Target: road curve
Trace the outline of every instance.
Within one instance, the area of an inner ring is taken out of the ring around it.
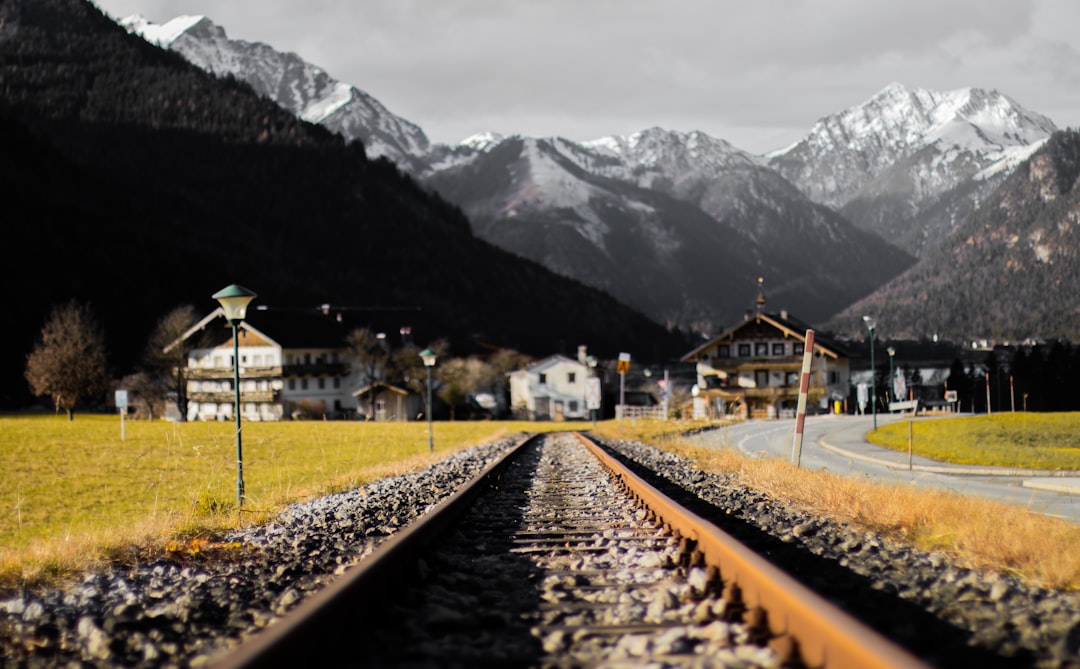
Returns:
[[[829,416],[809,417],[806,422],[800,464],[803,468],[821,470],[879,481],[947,490],[961,494],[985,497],[1080,523],[1080,479],[1046,476],[1047,472],[1036,472],[1013,469],[951,465],[919,457],[916,443],[910,469],[908,455],[873,445],[865,440],[865,434],[873,427],[871,416]],[[791,459],[795,420],[757,421],[753,420],[695,435],[691,440],[700,445],[710,447],[733,447],[752,457],[774,457]],[[878,415],[878,425],[909,418],[896,415]]]

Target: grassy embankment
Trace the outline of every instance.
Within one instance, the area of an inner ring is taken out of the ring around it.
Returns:
[[[816,514],[832,517],[909,543],[921,549],[944,552],[973,567],[1016,574],[1033,582],[1061,589],[1080,589],[1080,526],[989,500],[901,485],[878,484],[818,471],[799,470],[783,459],[749,459],[732,448],[703,448],[692,445],[667,423],[642,423],[635,427],[606,424],[598,432],[614,437],[645,441],[691,458],[703,469],[720,473],[734,473],[743,484]],[[1021,418],[1004,414],[987,418],[915,422],[915,444],[919,455],[949,456],[956,462],[1032,467],[1068,467],[1077,456],[1080,414],[1028,414]],[[900,431],[904,453],[907,449],[907,422],[886,426],[873,436],[874,441],[895,441]],[[931,451],[931,434],[941,440]]]
[[[231,423],[128,422],[126,440],[121,442],[116,417],[80,416],[72,423],[61,417],[0,417],[0,465],[5,473],[0,492],[0,587],[47,582],[110,563],[129,563],[154,557],[181,543],[184,550],[198,550],[198,541],[228,528],[263,521],[288,503],[361,485],[372,480],[421,468],[457,450],[513,432],[588,428],[586,423],[435,423],[435,454],[428,454],[426,423],[253,423],[244,425],[244,462],[247,503],[242,514],[235,507],[235,435]],[[940,492],[879,484],[798,469],[785,461],[744,458],[733,449],[699,449],[679,436],[690,424],[640,421],[635,424],[601,423],[598,433],[649,442],[693,458],[703,469],[736,474],[743,483],[808,510],[851,522],[919,546],[952,554],[975,567],[1012,572],[1055,587],[1080,588],[1080,527],[1017,508]],[[994,416],[990,425],[948,433],[950,421],[932,421],[957,452],[983,451],[987,432],[1010,434],[1011,427],[992,424],[1009,416]],[[1080,414],[1028,416],[1024,434],[1044,434],[1038,425],[1062,422],[1064,432],[1080,433]],[[1068,452],[1068,442],[1044,438],[1031,449]],[[930,436],[916,431],[917,449],[927,455]],[[1047,466],[1045,459],[1031,455],[1029,466]],[[1000,463],[993,455],[974,461]],[[900,426],[906,451],[906,422]],[[887,429],[874,438],[887,438]]]
[[[1025,468],[1080,471],[1080,413],[1002,413],[995,415],[985,415],[945,419],[902,421],[883,426],[869,436],[872,443],[907,453],[910,422],[912,449],[915,454],[943,462]]]
[[[48,582],[109,563],[129,563],[154,557],[169,549],[198,550],[202,540],[237,525],[262,522],[289,503],[358,486],[380,478],[417,470],[455,451],[514,432],[585,427],[566,423],[437,422],[434,427],[435,453],[429,455],[427,423],[278,422],[245,424],[242,431],[246,502],[242,513],[236,507],[236,469],[235,426],[226,422],[178,423],[127,421],[125,441],[121,441],[118,417],[82,415],[69,422],[64,416],[0,417],[0,466],[4,482],[0,489],[0,587]]]

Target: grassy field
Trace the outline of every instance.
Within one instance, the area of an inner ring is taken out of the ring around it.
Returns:
[[[232,423],[127,422],[127,439],[121,442],[117,417],[82,415],[72,422],[52,415],[30,417],[0,416],[0,465],[5,473],[0,492],[0,588],[51,582],[99,566],[149,559],[238,525],[262,522],[289,503],[361,485],[380,478],[417,470],[455,451],[511,433],[590,428],[583,423],[436,422],[434,453],[429,455],[426,423],[279,422],[245,424],[243,435],[247,502],[241,514],[235,506],[235,435]],[[649,442],[690,457],[706,470],[734,474],[745,484],[807,510],[854,523],[924,548],[944,551],[976,567],[1011,572],[1053,587],[1080,589],[1080,526],[988,501],[906,487],[869,484],[861,480],[795,468],[785,461],[745,458],[732,449],[697,449],[680,435],[700,425],[657,421],[601,422],[597,431],[605,436]],[[985,434],[1019,432],[1021,428],[980,425],[979,419],[916,422],[949,430],[947,422],[977,425],[948,440],[978,450]],[[1080,415],[1029,415],[1022,428],[1028,435],[1067,432]],[[1045,438],[1035,450],[1069,449],[1070,441]],[[1046,466],[1042,460],[1027,460],[1027,466]],[[976,462],[999,462],[994,454]]]
[[[429,454],[427,423],[291,422],[245,423],[242,431],[246,501],[243,513],[237,513],[235,426],[227,422],[184,423],[127,421],[125,440],[121,441],[118,416],[80,415],[72,422],[61,416],[43,415],[30,417],[0,416],[0,465],[5,483],[0,488],[0,583],[30,583],[87,568],[104,561],[135,560],[153,554],[170,539],[205,535],[240,524],[260,522],[291,502],[355,487],[376,479],[420,468],[452,452],[514,432],[582,428],[572,423],[439,422],[434,425],[435,453]]]
[[[872,483],[858,478],[796,468],[785,459],[761,459],[746,457],[733,448],[699,448],[672,430],[669,423],[643,423],[635,427],[605,424],[598,432],[607,436],[644,441],[688,457],[704,470],[735,475],[741,483],[815,514],[833,518],[903,541],[922,549],[943,552],[972,567],[1014,574],[1035,583],[1061,589],[1080,590],[1080,525],[1030,512],[1022,508],[982,499],[900,485]],[[1028,431],[1050,434],[1080,419],[1080,415],[1030,414],[1025,424]],[[926,421],[920,424],[940,426],[947,433],[967,436],[954,438],[954,443],[964,443],[977,452],[981,432],[962,430],[968,419]],[[1019,466],[1034,466],[1044,460],[1032,459]],[[903,423],[905,452],[908,425]],[[1002,430],[983,425],[988,433]],[[993,418],[1010,424],[1004,415]],[[960,425],[950,427],[944,424],[954,422]],[[1046,445],[1051,450],[1060,446]]]
[[[994,415],[928,420],[915,420],[912,424],[912,449],[915,454],[944,462],[1028,468],[1080,471],[1080,413],[1003,413]],[[879,428],[868,437],[873,443],[906,453],[908,448],[909,421],[900,421]]]

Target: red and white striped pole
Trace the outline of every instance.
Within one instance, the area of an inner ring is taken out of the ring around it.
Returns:
[[[806,333],[797,410],[796,423],[792,448],[791,460],[798,468],[800,465],[806,409],[814,347],[814,332],[811,328]]]

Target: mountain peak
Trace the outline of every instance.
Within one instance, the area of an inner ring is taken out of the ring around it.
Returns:
[[[167,49],[173,41],[199,23],[207,19],[202,15],[180,15],[163,24],[155,24],[141,14],[135,14],[119,20],[119,24],[129,31],[140,35],[147,41]],[[220,28],[222,36],[225,31]]]

